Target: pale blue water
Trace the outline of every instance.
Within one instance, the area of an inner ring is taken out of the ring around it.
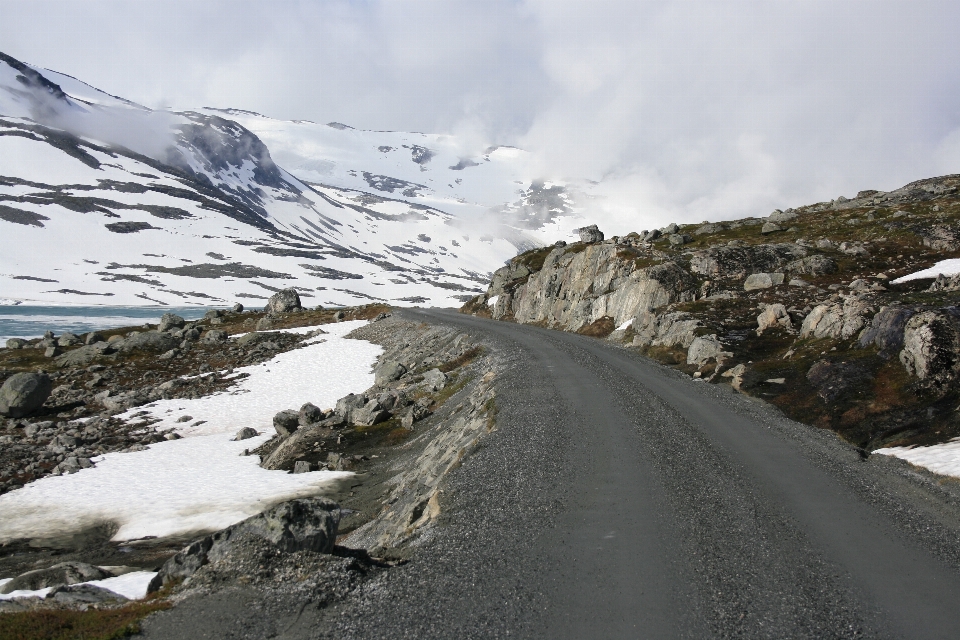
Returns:
[[[94,330],[133,326],[139,326],[147,322],[156,324],[165,312],[175,313],[189,320],[201,318],[208,308],[194,306],[186,307],[71,307],[18,305],[14,306],[0,306],[0,347],[6,339],[13,337],[26,338],[41,337],[47,329],[58,335],[68,331],[79,335]]]

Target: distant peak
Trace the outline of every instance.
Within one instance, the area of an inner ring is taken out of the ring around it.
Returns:
[[[340,130],[354,129],[354,127],[337,122],[331,122],[326,125],[332,128]]]

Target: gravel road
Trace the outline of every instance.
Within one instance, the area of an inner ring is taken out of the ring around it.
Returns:
[[[486,341],[504,360],[499,379],[497,428],[451,477],[445,489],[437,525],[419,543],[409,563],[372,576],[352,598],[325,609],[303,606],[278,629],[278,638],[674,638],[735,637],[758,638],[960,638],[960,486],[882,456],[862,457],[832,434],[787,420],[776,409],[720,386],[698,382],[600,340],[523,325],[490,321],[441,310],[405,311],[403,317],[455,325]]]

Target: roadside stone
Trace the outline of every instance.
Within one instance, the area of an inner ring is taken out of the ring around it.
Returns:
[[[287,438],[297,430],[299,426],[299,415],[296,411],[288,410],[277,412],[273,419],[273,425],[278,434],[281,438]]]
[[[704,336],[700,336],[695,338],[688,349],[687,358],[687,364],[694,364],[701,366],[705,364],[712,359],[719,361],[723,359],[733,357],[732,353],[723,351],[723,346],[715,334]]]
[[[289,288],[280,291],[270,297],[264,310],[269,314],[280,314],[302,309],[300,298],[295,288]]]
[[[955,308],[945,308],[940,310],[918,313],[906,322],[903,339],[903,348],[899,357],[907,372],[934,387],[945,389],[955,380],[960,372],[960,311]]]
[[[755,273],[748,276],[744,283],[744,290],[747,291],[769,288],[783,284],[785,277],[783,273]]]
[[[800,338],[834,338],[849,339],[866,325],[865,314],[871,310],[869,304],[854,296],[849,296],[841,303],[829,303],[816,306],[804,319],[801,327]]]
[[[16,418],[26,417],[36,412],[51,394],[53,387],[52,379],[45,373],[17,373],[6,380],[0,390],[0,415]]]
[[[336,503],[321,497],[297,499],[282,503],[266,511],[193,543],[168,560],[148,586],[148,592],[152,593],[172,582],[190,577],[205,565],[217,563],[230,557],[245,541],[254,540],[265,542],[283,554],[301,551],[328,553],[333,552],[340,519],[340,508]]]

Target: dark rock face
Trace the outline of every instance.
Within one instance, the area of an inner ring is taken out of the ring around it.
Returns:
[[[908,372],[933,387],[943,389],[955,380],[960,372],[960,310],[953,307],[920,313],[909,319],[905,326],[903,340],[903,349],[900,354],[900,360]]]
[[[807,256],[807,250],[799,245],[788,243],[766,244],[750,246],[727,246],[715,247],[695,253],[691,258],[690,271],[704,276],[744,278],[750,273],[775,271],[787,264],[796,262]]]
[[[32,571],[22,574],[11,581],[0,587],[0,593],[10,593],[17,590],[36,590],[59,585],[70,585],[95,580],[99,580],[111,577],[109,573],[97,567],[82,562],[64,562],[45,569]]]
[[[812,366],[807,373],[807,378],[811,385],[817,389],[818,396],[826,402],[832,402],[850,387],[867,379],[870,375],[861,366],[855,363],[836,363],[825,360],[821,360]]]
[[[149,586],[148,591],[153,592],[174,580],[186,578],[192,575],[205,565],[225,559],[233,554],[242,553],[246,542],[266,542],[281,553],[308,551],[319,553],[330,553],[334,547],[340,519],[340,509],[337,504],[325,498],[315,497],[298,499],[282,503],[266,511],[193,543],[168,560]]]
[[[53,388],[53,383],[46,373],[19,373],[9,377],[0,389],[0,415],[16,418],[29,416],[40,408],[49,396]]]
[[[299,416],[298,412],[290,410],[285,410],[276,414],[273,419],[273,424],[278,434],[283,438],[287,438],[297,430],[299,426]]]
[[[292,288],[279,291],[270,298],[264,310],[269,314],[276,314],[289,312],[302,309],[300,298],[296,290]]]
[[[604,240],[604,234],[599,229],[597,225],[592,225],[578,229],[578,231],[581,242],[587,243],[600,242]]]
[[[902,347],[905,327],[910,318],[914,315],[914,310],[898,307],[883,307],[874,317],[871,324],[861,335],[859,339],[859,347],[865,348],[873,344],[880,348],[882,356],[888,358]]]

